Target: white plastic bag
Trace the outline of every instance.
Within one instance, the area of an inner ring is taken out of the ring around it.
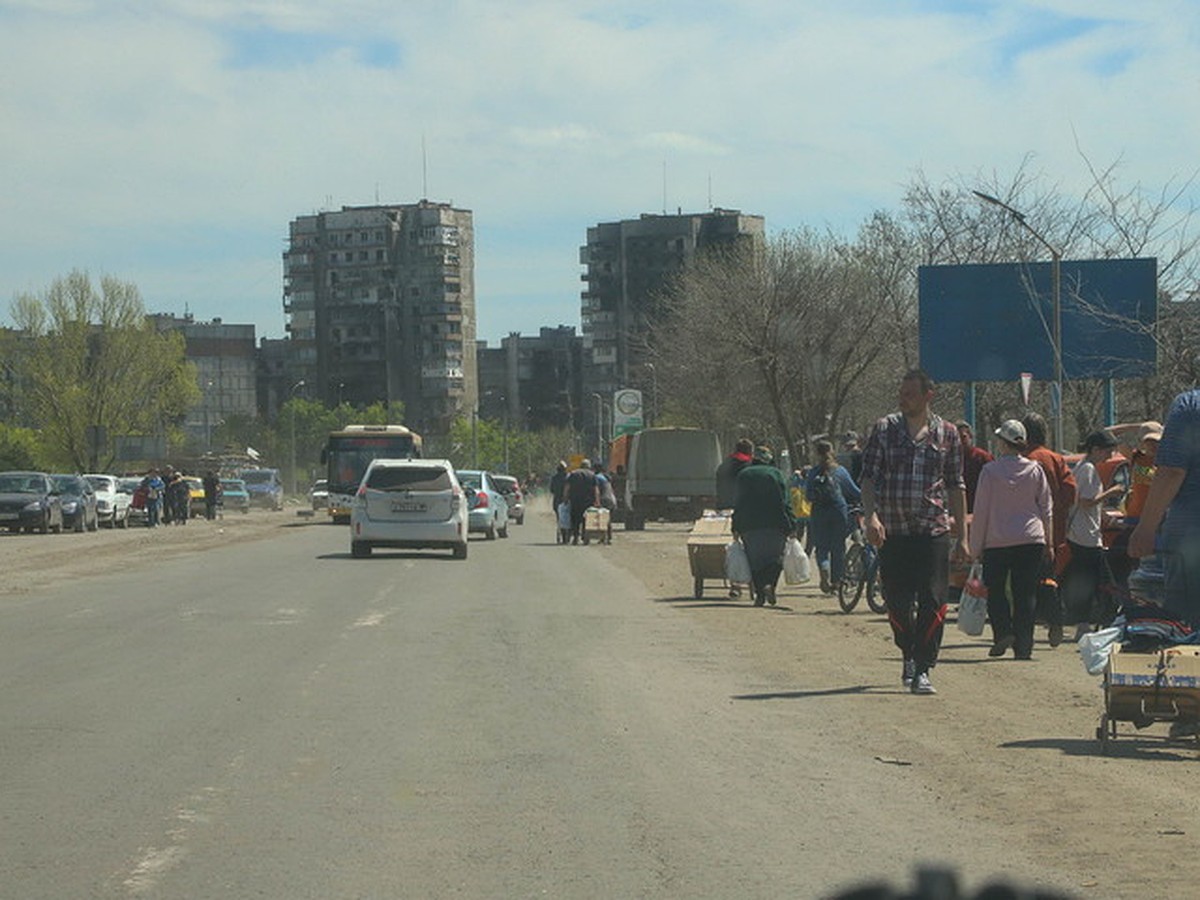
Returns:
[[[969,636],[979,636],[983,634],[987,618],[987,600],[986,589],[982,589],[982,565],[976,561],[972,566],[962,593],[958,610],[957,625],[958,629]]]
[[[1086,670],[1090,675],[1101,675],[1104,671],[1114,646],[1122,640],[1124,629],[1118,626],[1114,626],[1086,634],[1081,637],[1077,646]]]
[[[566,502],[561,502],[557,509],[557,519],[559,529],[565,530],[569,530],[571,527],[570,504]]]
[[[794,536],[790,536],[786,541],[783,559],[783,572],[785,583],[789,585],[803,584],[811,579],[811,570],[810,561],[799,540]]]
[[[725,549],[725,567],[726,579],[732,584],[749,584],[752,580],[752,573],[749,561],[743,545],[737,539],[729,543]]]

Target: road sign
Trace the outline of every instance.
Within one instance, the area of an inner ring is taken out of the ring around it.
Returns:
[[[934,379],[944,381],[1012,381],[1025,372],[1040,380],[1054,380],[1052,263],[1026,263],[919,267],[920,364]],[[1141,377],[1156,371],[1156,348],[1152,335],[1157,309],[1156,259],[1061,261],[1062,368],[1065,379]]]
[[[642,430],[644,422],[642,391],[634,389],[623,389],[615,392],[613,398],[613,435],[617,436]]]

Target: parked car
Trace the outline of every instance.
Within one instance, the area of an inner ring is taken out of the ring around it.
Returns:
[[[84,474],[83,478],[92,486],[96,499],[97,518],[100,524],[106,524],[110,527],[126,528],[128,524],[130,507],[132,497],[132,490],[123,490],[117,477],[105,474]]]
[[[242,470],[239,477],[243,480],[250,495],[251,506],[266,508],[278,511],[283,508],[283,487],[281,478],[278,470],[267,468]]]
[[[328,508],[328,491],[326,479],[318,479],[314,483],[309,493],[312,506],[314,511]]]
[[[488,540],[494,540],[498,534],[501,538],[508,538],[508,503],[495,482],[492,473],[479,470],[460,470],[456,474],[467,495],[470,506],[469,527],[470,532],[483,533]]]
[[[220,478],[221,492],[219,502],[220,507],[224,510],[235,510],[244,513],[249,513],[251,500],[244,481],[236,478]]]
[[[96,496],[89,482],[80,475],[60,474],[52,474],[51,478],[54,492],[59,495],[60,499],[64,529],[71,529],[78,533],[98,530],[98,517]]]
[[[194,518],[197,517],[203,517],[205,513],[205,498],[203,482],[202,478],[191,476],[183,476],[189,487],[189,516]]]
[[[468,522],[468,506],[466,494],[450,462],[443,459],[389,459],[377,458],[369,464],[351,506],[351,555],[356,558],[369,557],[374,547],[423,548],[449,548],[457,560],[467,558]]]
[[[145,524],[147,516],[145,505],[145,490],[141,488],[142,478],[133,476],[119,478],[118,483],[118,489],[123,493],[129,493],[129,504],[127,520],[130,524]]]
[[[60,533],[63,528],[61,501],[49,476],[38,472],[11,471],[0,473],[0,525],[15,533],[23,529],[28,532],[38,531],[44,534],[50,532]]]
[[[492,478],[507,501],[509,518],[517,525],[522,525],[525,513],[522,491],[518,479],[513,476],[496,474]]]

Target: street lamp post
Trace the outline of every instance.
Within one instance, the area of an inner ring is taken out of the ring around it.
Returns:
[[[654,362],[648,362],[643,365],[650,371],[651,377],[651,399],[649,420],[646,424],[648,427],[657,424],[658,400],[657,374]]]
[[[298,485],[296,469],[296,431],[295,427],[296,411],[294,405],[290,415],[291,473],[293,488],[292,493],[294,497],[298,492]],[[294,399],[296,391],[305,385],[305,380],[301,379],[291,387],[289,394],[289,403]]]
[[[598,456],[603,444],[603,397],[598,393],[593,391],[592,396],[596,402],[596,447]]]
[[[1064,431],[1061,301],[1061,252],[1028,223],[1024,214],[995,197],[976,190],[971,192],[980,199],[1005,210],[1014,220],[1028,231],[1052,256],[1052,333],[1053,355],[1053,377],[1051,402],[1053,415],[1055,449],[1061,453],[1065,448]]]

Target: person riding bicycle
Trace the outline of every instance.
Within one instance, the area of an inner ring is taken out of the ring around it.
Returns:
[[[810,470],[806,482],[805,492],[811,506],[810,526],[819,569],[821,592],[831,594],[842,577],[845,552],[845,541],[850,532],[849,504],[860,504],[861,494],[846,468],[838,463],[831,441],[821,440],[815,446],[817,462]]]

